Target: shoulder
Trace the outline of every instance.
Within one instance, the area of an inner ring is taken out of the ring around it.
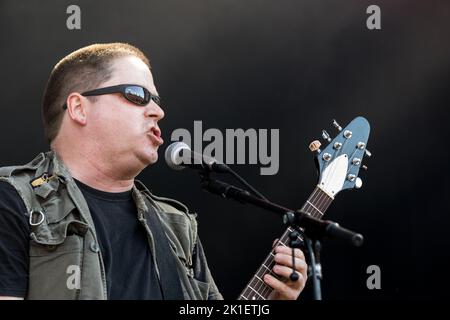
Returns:
[[[192,233],[191,235],[195,240],[197,231],[197,214],[190,211],[188,207],[179,201],[177,200],[165,197],[157,196],[150,194],[150,197],[153,203],[157,210],[160,217],[165,224],[169,224],[172,228],[179,229],[183,229],[188,225]]]
[[[186,214],[190,212],[189,208],[184,204],[181,202],[177,200],[165,197],[159,196],[153,195],[155,194],[150,194],[150,196],[160,208],[162,211],[169,212],[181,212]]]
[[[172,240],[176,242],[180,240],[184,243],[189,243],[190,250],[192,253],[193,247],[197,240],[197,214],[190,211],[188,207],[179,201],[174,199],[153,195],[140,181],[136,180],[136,187],[142,195],[144,195],[150,203],[156,210],[157,214],[166,230],[168,235],[174,235]]]
[[[50,161],[49,153],[41,153],[31,161],[23,165],[8,166],[0,167],[0,182],[2,182],[2,186],[0,190],[2,199],[6,201],[20,199],[20,202],[25,204],[26,208],[30,208],[30,199],[32,196],[32,191],[31,182],[36,175],[36,172],[44,165]]]
[[[5,180],[0,180],[0,209],[6,209],[9,211],[15,211],[19,210],[25,212],[26,210],[25,206],[18,192],[15,187]]]
[[[19,234],[23,234],[24,238],[26,238],[28,234],[29,229],[28,224],[27,210],[25,205],[22,199],[15,188],[12,185],[5,181],[0,181],[0,228],[3,233],[15,233],[14,237],[18,236]]]
[[[45,154],[46,153],[41,153],[34,158],[34,159],[27,163],[22,165],[6,166],[0,167],[0,177],[8,178],[20,172],[26,171],[31,172],[29,171],[34,171],[45,161],[48,156],[49,153]]]
[[[8,196],[12,195],[17,194],[17,190],[7,181],[2,179],[0,179],[0,196]]]
[[[179,201],[168,197],[158,196],[149,191],[145,185],[139,180],[135,180],[135,184],[137,188],[141,193],[152,201],[152,203],[156,206],[159,211],[170,213],[178,214],[191,215],[195,215],[186,205]]]

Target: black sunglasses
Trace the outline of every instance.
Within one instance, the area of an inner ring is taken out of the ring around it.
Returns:
[[[136,105],[140,106],[144,106],[148,104],[152,100],[159,106],[161,106],[161,101],[159,96],[151,94],[147,89],[139,85],[129,84],[122,84],[108,87],[100,88],[81,93],[82,96],[95,96],[114,93],[121,93],[124,98]],[[65,103],[62,109],[67,109],[67,105]]]

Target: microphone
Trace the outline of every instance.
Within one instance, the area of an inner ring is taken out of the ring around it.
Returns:
[[[187,144],[183,142],[174,142],[168,146],[165,152],[165,158],[167,165],[171,168],[175,170],[181,170],[187,167],[191,168],[196,169],[219,172],[223,173],[227,173],[231,170],[227,165],[219,162],[215,159],[191,150]]]

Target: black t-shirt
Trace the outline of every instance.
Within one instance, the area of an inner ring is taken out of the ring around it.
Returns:
[[[108,290],[108,299],[162,299],[162,294],[144,227],[139,221],[137,215],[137,210],[130,191],[119,193],[110,193],[97,190],[76,181],[87,202],[93,219],[104,263]],[[30,228],[25,214],[26,210],[25,205],[15,189],[9,184],[5,182],[0,182],[0,295],[9,296],[26,297],[28,282],[29,248],[29,240]]]

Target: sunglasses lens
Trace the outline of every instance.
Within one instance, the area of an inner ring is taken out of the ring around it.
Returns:
[[[160,97],[156,96],[152,96],[151,99],[159,106],[161,106],[161,101]]]
[[[130,86],[125,88],[124,97],[133,103],[137,104],[142,106],[148,104],[149,100],[149,96],[145,94],[144,88],[136,86]]]

